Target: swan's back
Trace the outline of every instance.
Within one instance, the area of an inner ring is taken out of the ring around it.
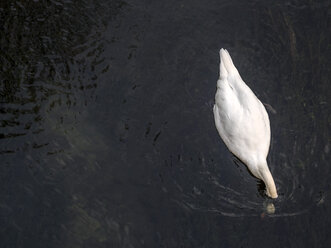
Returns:
[[[268,115],[263,105],[241,78],[238,71],[234,65],[230,56],[226,50],[221,49],[220,54],[221,61],[220,66],[220,78],[217,83],[217,91],[215,99],[215,105],[217,110],[216,115],[220,119],[216,123],[217,128],[221,136],[231,151],[232,152],[241,159],[242,155],[248,153],[251,155],[255,153],[262,154],[266,157],[267,155],[270,143],[270,127]]]

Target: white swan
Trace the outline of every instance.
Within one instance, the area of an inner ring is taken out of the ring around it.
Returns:
[[[215,97],[215,103],[213,109],[216,127],[222,139],[230,151],[242,161],[246,164],[251,173],[256,177],[262,180],[266,186],[266,193],[270,198],[278,198],[276,187],[274,181],[267,164],[266,158],[268,153],[270,142],[270,125],[268,115],[263,105],[248,86],[245,83],[240,76],[238,71],[234,65],[230,56],[227,50],[221,48],[220,53],[220,76],[217,85],[217,91]]]

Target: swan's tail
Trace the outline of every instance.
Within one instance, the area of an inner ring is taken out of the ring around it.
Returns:
[[[239,73],[234,65],[232,60],[227,50],[222,48],[220,51],[220,79],[224,79],[228,77],[228,74],[237,73]]]

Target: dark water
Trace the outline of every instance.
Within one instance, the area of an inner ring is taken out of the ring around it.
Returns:
[[[0,6],[0,83],[1,110],[0,143],[0,247],[220,247],[329,247],[331,243],[330,156],[330,20],[329,1],[289,1],[282,3],[271,1],[127,1],[87,0],[77,1],[1,1]],[[271,148],[268,159],[280,196],[275,202],[265,197],[262,184],[250,175],[245,166],[228,151],[218,135],[213,120],[212,108],[218,75],[218,50],[222,47],[228,49],[242,77],[262,101],[268,105],[272,134]],[[274,215],[267,209],[273,204],[275,208]]]

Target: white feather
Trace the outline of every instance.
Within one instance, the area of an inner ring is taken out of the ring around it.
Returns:
[[[245,163],[253,175],[265,182],[267,191],[267,195],[273,198],[278,197],[275,183],[267,165],[266,158],[268,154],[270,143],[270,125],[268,115],[263,105],[241,78],[238,71],[234,65],[230,56],[227,50],[221,48],[220,53],[220,77],[217,83],[217,91],[215,96],[214,115],[216,127],[221,137],[228,148],[232,153]]]

